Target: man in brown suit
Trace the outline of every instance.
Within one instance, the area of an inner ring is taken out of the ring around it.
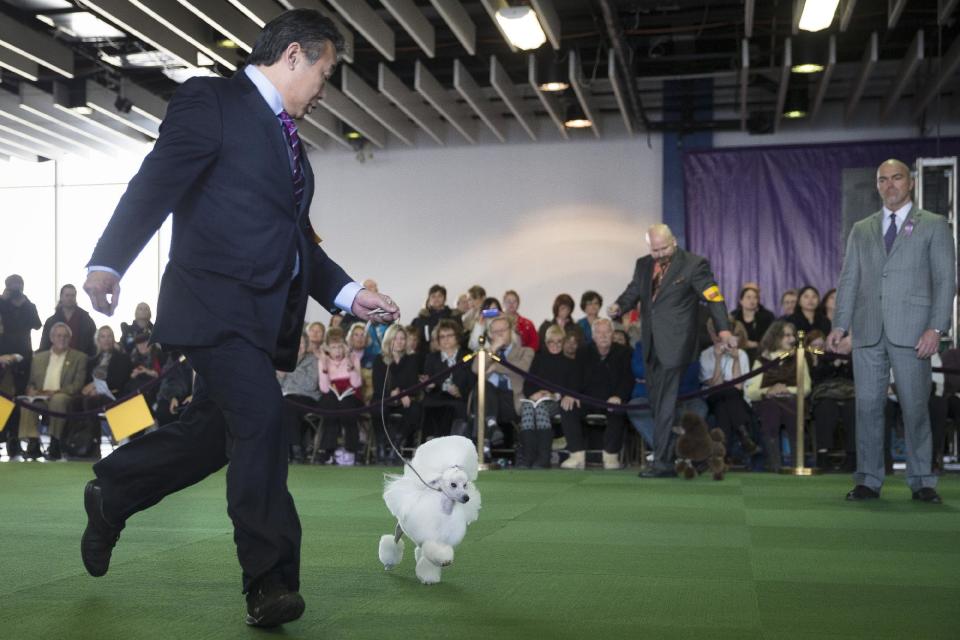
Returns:
[[[47,400],[37,400],[37,404],[44,404],[53,412],[68,412],[84,385],[87,356],[83,352],[69,348],[72,332],[66,323],[55,323],[50,330],[51,349],[34,354],[26,395],[33,396],[45,396]],[[29,439],[26,457],[40,458],[39,435],[39,415],[34,411],[22,409],[19,427],[20,437]],[[60,439],[66,424],[66,418],[51,417],[49,423],[50,445],[46,455],[47,459],[56,460],[61,458]]]

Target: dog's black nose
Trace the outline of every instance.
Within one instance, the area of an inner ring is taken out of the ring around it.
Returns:
[[[469,496],[465,495],[463,498],[462,502],[465,503],[469,501],[470,500]]]

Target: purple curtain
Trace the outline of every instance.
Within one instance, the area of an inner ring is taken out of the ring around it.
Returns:
[[[738,291],[744,282],[753,281],[760,283],[762,304],[779,316],[779,296],[785,290],[811,284],[822,293],[835,286],[841,268],[845,241],[844,230],[849,228],[851,214],[858,219],[879,209],[882,202],[874,190],[871,198],[869,179],[879,164],[889,158],[899,158],[911,166],[917,157],[953,156],[960,154],[960,137],[940,140],[903,140],[794,146],[735,148],[689,151],[683,155],[687,249],[709,259],[730,309],[736,307]],[[848,207],[858,211],[844,211],[844,197]],[[859,190],[859,199],[850,193]]]

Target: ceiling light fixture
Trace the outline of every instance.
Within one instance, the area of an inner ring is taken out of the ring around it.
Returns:
[[[593,124],[591,120],[587,117],[578,101],[568,105],[565,111],[564,126],[568,128],[579,129],[591,128]]]
[[[538,56],[537,80],[540,90],[546,92],[561,92],[566,90],[570,87],[568,79],[565,74],[566,70],[566,66],[555,54],[551,53],[549,55],[543,56]]]
[[[534,10],[528,6],[521,6],[517,7],[504,7],[497,10],[496,19],[498,24],[510,43],[517,48],[523,50],[530,50],[538,48],[545,43],[546,37]]]
[[[803,9],[799,23],[799,29],[801,30],[814,32],[823,30],[827,28],[832,24],[839,0],[805,0]]]

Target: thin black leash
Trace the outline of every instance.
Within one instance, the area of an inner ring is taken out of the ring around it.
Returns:
[[[443,490],[427,483],[413,466],[411,462],[405,458],[392,439],[390,435],[390,430],[386,420],[385,411],[387,384],[392,363],[392,353],[391,356],[391,361],[387,361],[382,388],[382,393],[380,405],[380,411],[381,423],[384,434],[393,451],[427,488],[440,492]],[[380,348],[381,356],[385,353],[384,346],[376,330],[370,332],[369,330],[372,324],[368,319],[367,326],[367,332],[371,334]]]

